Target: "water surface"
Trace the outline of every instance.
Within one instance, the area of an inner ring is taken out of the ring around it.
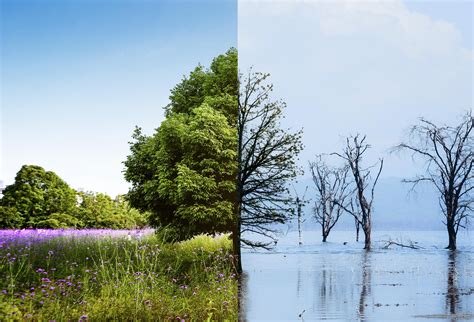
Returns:
[[[248,321],[316,321],[323,320],[344,321],[348,320],[369,321],[391,320],[396,321],[461,321],[474,320],[474,235],[470,233],[460,233],[457,252],[442,249],[447,243],[446,231],[425,232],[373,232],[374,248],[369,252],[363,251],[363,242],[355,243],[353,232],[333,231],[328,243],[320,243],[319,231],[308,231],[303,233],[304,245],[298,246],[297,232],[291,232],[281,238],[273,251],[243,251],[243,263],[245,272],[244,299],[244,311],[242,315]],[[391,246],[387,249],[383,248],[389,238],[409,245],[410,240],[423,249],[416,250]]]

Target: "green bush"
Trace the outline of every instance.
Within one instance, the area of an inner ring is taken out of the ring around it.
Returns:
[[[70,215],[62,213],[54,213],[44,220],[38,222],[36,225],[37,228],[51,228],[55,229],[60,228],[79,228],[83,226],[82,222],[76,218]]]

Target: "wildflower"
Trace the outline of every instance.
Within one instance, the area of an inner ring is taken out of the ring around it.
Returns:
[[[2,290],[1,293],[5,295],[9,294],[8,293],[8,291],[6,290]]]
[[[82,315],[80,318],[80,320],[87,320],[88,316],[86,315]]]

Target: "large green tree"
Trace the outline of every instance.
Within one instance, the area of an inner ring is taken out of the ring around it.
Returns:
[[[171,90],[170,102],[165,108],[166,118],[152,136],[144,135],[138,127],[134,133],[131,145],[131,153],[125,162],[125,178],[133,184],[128,194],[131,205],[141,210],[150,212],[150,223],[154,226],[168,226],[175,229],[177,238],[185,238],[198,233],[210,233],[230,231],[234,222],[235,184],[237,164],[237,134],[236,130],[238,81],[237,70],[237,50],[231,49],[225,55],[221,55],[214,59],[209,69],[199,66]]]
[[[15,182],[5,188],[0,204],[1,223],[2,227],[36,227],[41,222],[47,219],[51,215],[57,213],[73,213],[75,208],[76,200],[76,195],[74,190],[67,185],[58,175],[51,171],[47,171],[40,166],[32,165],[24,165],[18,172],[15,178]]]

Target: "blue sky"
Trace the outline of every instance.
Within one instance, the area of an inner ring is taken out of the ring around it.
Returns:
[[[128,186],[122,175],[122,162],[128,153],[128,142],[135,125],[141,126],[146,133],[152,133],[163,119],[163,108],[168,102],[169,90],[199,63],[206,65],[216,56],[237,45],[237,1],[109,1],[105,0],[91,1],[72,0],[60,1],[16,1],[1,0],[2,49],[1,94],[1,150],[0,179],[10,185],[22,164],[36,164],[56,172],[73,187],[108,193],[114,195],[127,192]]]
[[[190,1],[34,0],[1,0],[1,16],[2,38],[0,179],[9,185],[22,164],[37,164],[56,172],[75,188],[106,192],[112,195],[126,192],[128,186],[122,175],[122,162],[128,153],[128,141],[135,125],[141,126],[149,134],[164,120],[162,107],[167,105],[169,90],[199,62],[207,66],[212,58],[233,46],[238,46],[241,71],[252,65],[255,69],[271,73],[276,95],[288,103],[286,126],[293,128],[305,127],[304,142],[306,147],[301,156],[303,165],[317,153],[331,152],[341,145],[341,137],[354,132],[366,133],[373,148],[371,157],[374,161],[380,156],[386,158],[384,176],[405,176],[418,171],[409,158],[388,154],[388,149],[401,140],[408,127],[421,115],[439,122],[454,122],[460,113],[473,105],[473,1],[467,1],[309,1],[259,1],[239,0]]]

